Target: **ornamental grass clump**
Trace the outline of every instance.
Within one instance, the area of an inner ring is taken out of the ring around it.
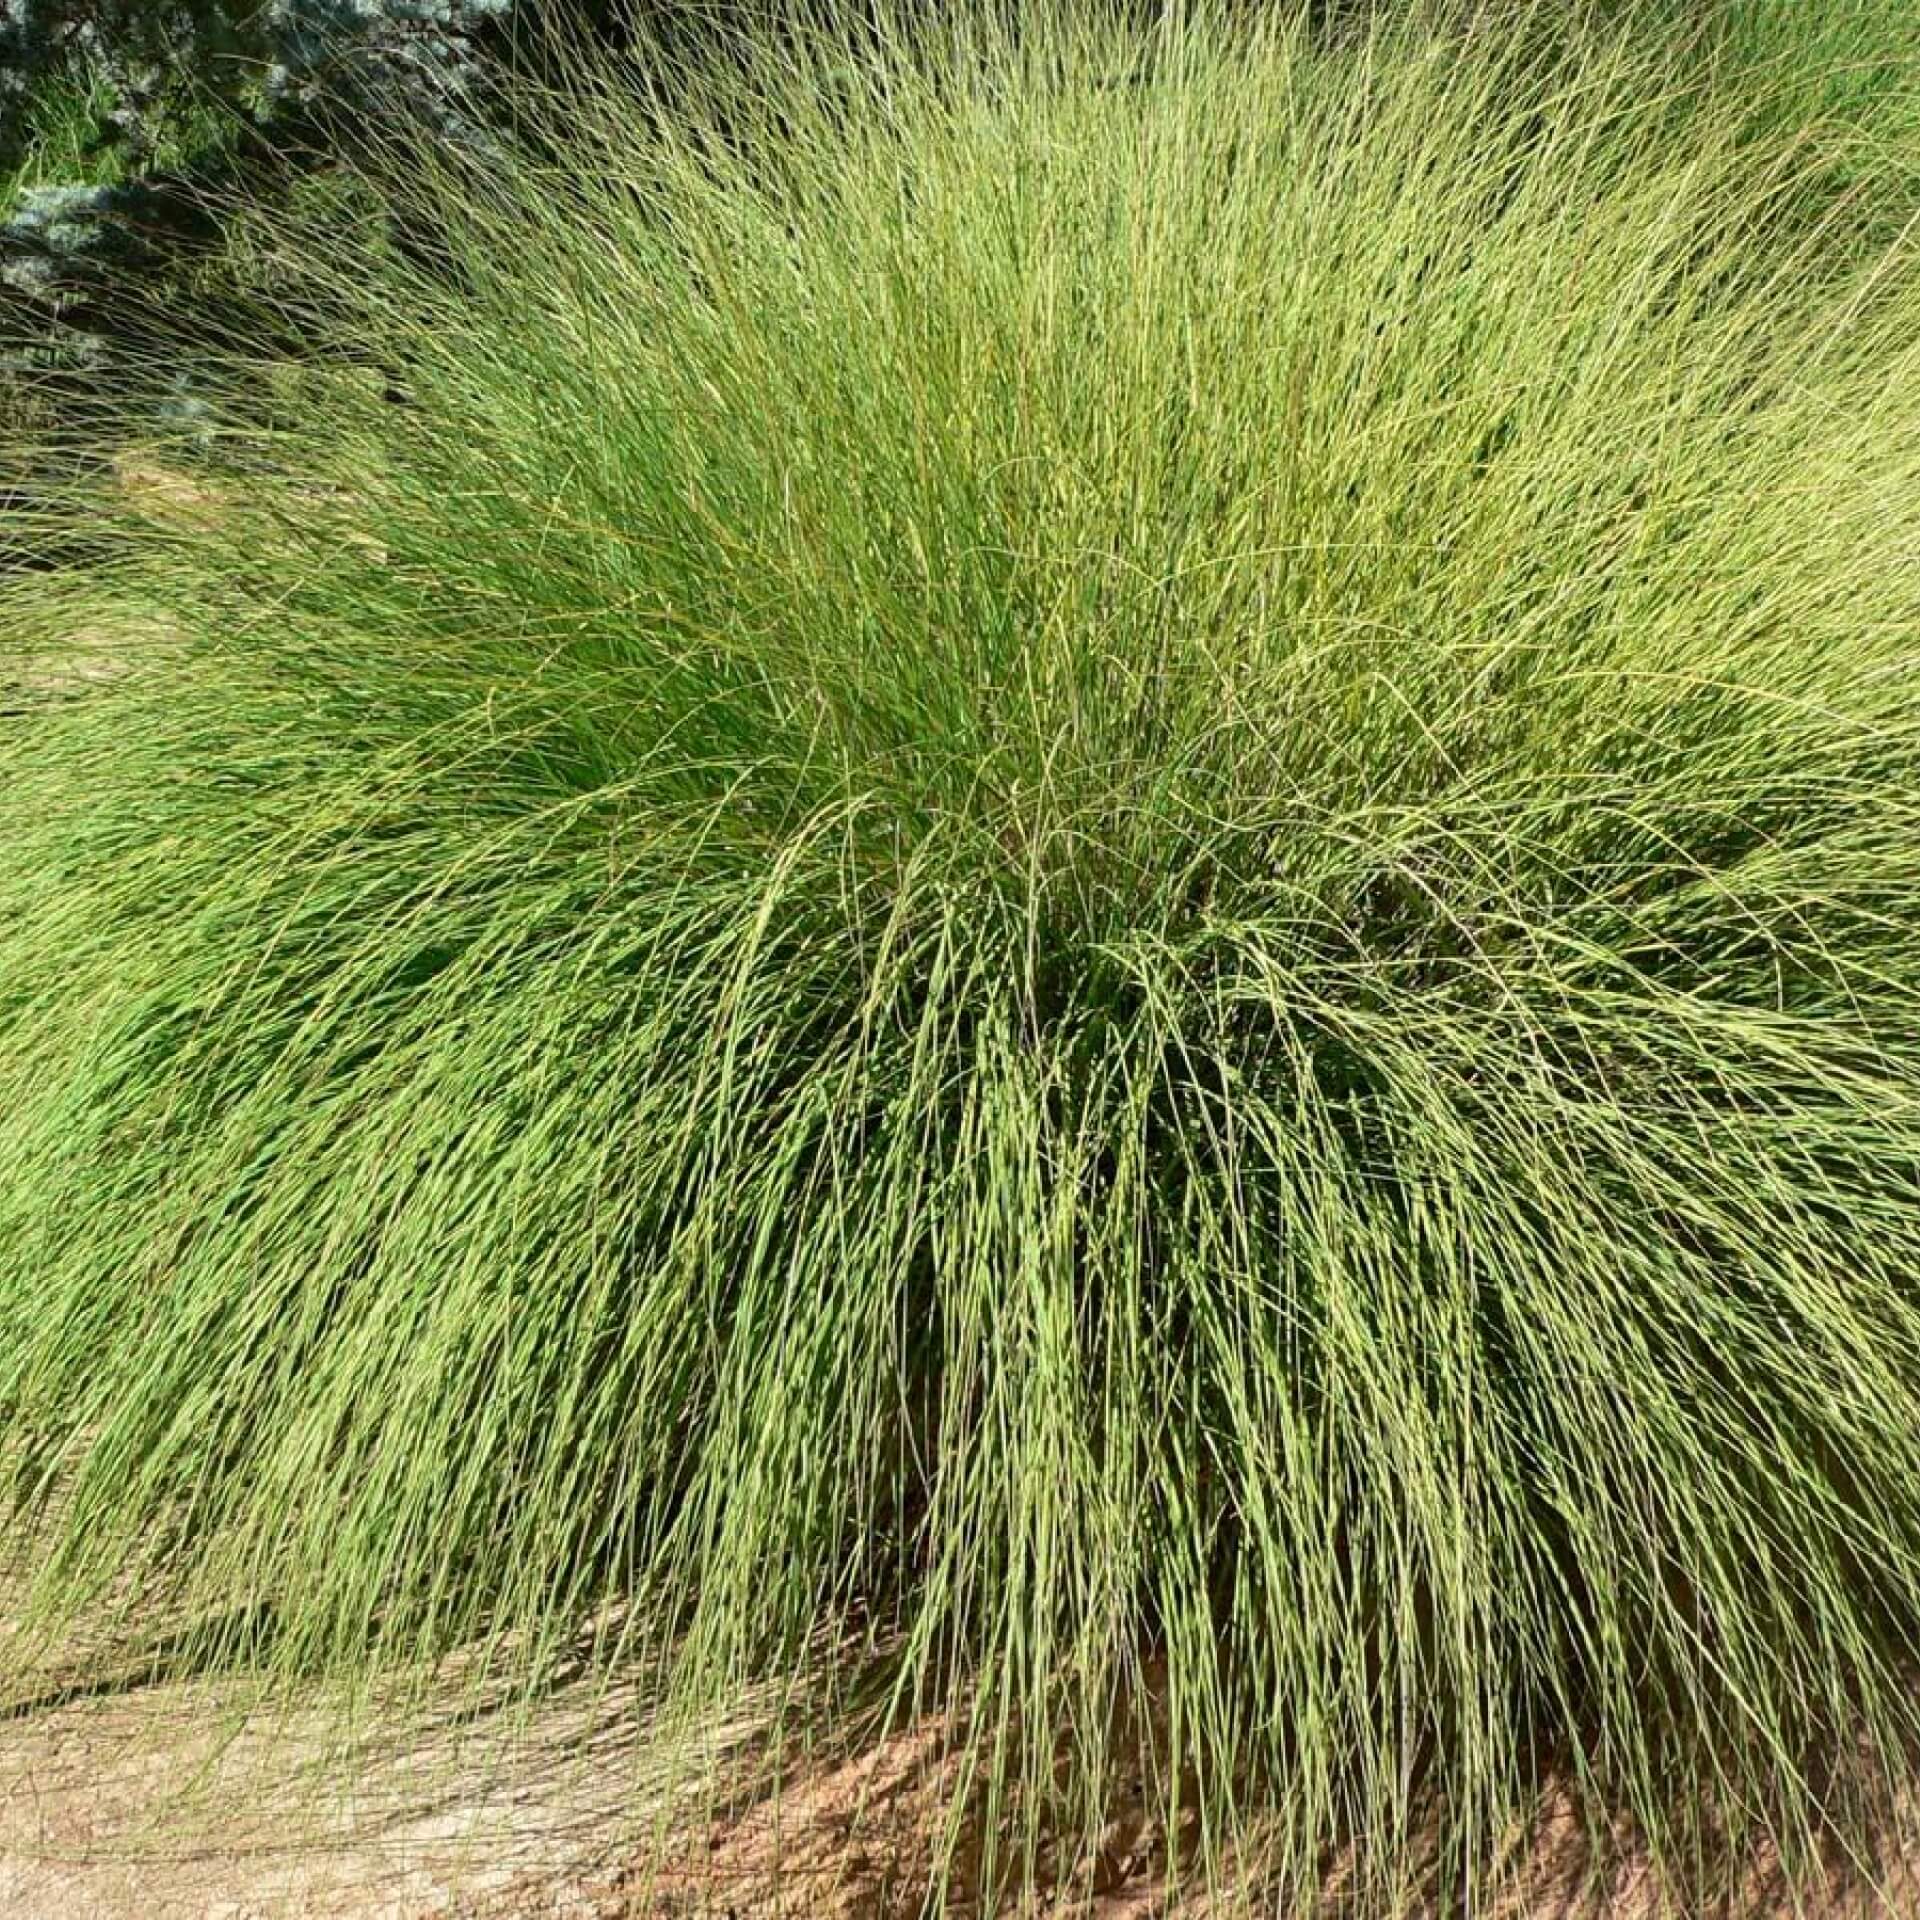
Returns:
[[[322,359],[264,408],[239,346],[224,361],[232,425],[144,458],[175,478],[83,501],[92,560],[8,589],[12,676],[41,690],[0,725],[0,1433],[35,1620],[166,1618],[199,1658],[258,1676],[367,1676],[478,1646],[489,1669],[533,1676],[589,1622],[598,1662],[656,1661],[676,1699],[717,1708],[754,1680],[870,1653],[894,1715],[949,1710],[1008,1873],[1092,1848],[1126,1746],[1202,1872],[1256,1839],[1281,1885],[1348,1845],[1378,1890],[1428,1856],[1477,1883],[1551,1780],[1679,1873],[1765,1843],[1799,1869],[1911,1777],[1920,1603],[1920,159],[1905,111],[1824,111],[1801,61],[1688,59],[1645,25],[1492,26],[1312,34],[1285,19],[904,38],[815,28],[745,43],[658,108],[644,66],[530,105],[526,142],[421,166],[404,256],[344,230],[289,239],[287,314],[366,367]],[[1889,10],[1877,89],[1908,84]]]

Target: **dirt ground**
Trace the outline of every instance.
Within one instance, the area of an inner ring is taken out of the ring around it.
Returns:
[[[457,1751],[430,1728],[381,1745],[354,1769],[351,1797],[326,1787],[320,1770],[330,1750],[296,1725],[257,1729],[207,1686],[180,1683],[82,1699],[0,1723],[0,1914],[11,1920],[408,1920],[426,1920],[539,1877],[557,1882],[591,1869],[600,1836],[622,1828],[626,1785],[615,1767],[593,1768],[590,1728],[580,1757],[559,1766],[552,1751],[532,1744],[507,1766],[487,1765],[474,1744]]]
[[[557,1701],[510,1735],[455,1731],[417,1714],[355,1742],[351,1769],[339,1767],[340,1749],[297,1721],[250,1722],[208,1685],[173,1683],[73,1700],[0,1721],[0,1915],[6,1920],[638,1920],[639,1916],[885,1920],[914,1911],[924,1881],[912,1873],[910,1827],[938,1771],[925,1739],[901,1738],[785,1788],[777,1823],[766,1804],[662,1818],[673,1797],[635,1764],[648,1732],[617,1698]],[[1137,1903],[1108,1903],[1106,1920],[1154,1911]]]
[[[448,1719],[415,1709],[362,1731],[344,1767],[338,1742],[298,1719],[249,1717],[208,1682],[176,1681],[101,1691],[0,1717],[0,1916],[5,1920],[789,1920],[911,1920],[919,1909],[943,1745],[929,1725],[789,1779],[774,1812],[766,1800],[717,1816],[680,1800],[635,1758],[657,1747],[623,1695],[557,1696],[507,1737],[498,1727],[459,1733]],[[1529,1859],[1528,1894],[1484,1915],[1490,1920],[1653,1920],[1670,1912],[1630,1868],[1598,1887],[1574,1821],[1549,1824]],[[1151,1837],[1123,1812],[1070,1910],[1087,1920],[1152,1920],[1175,1911],[1156,1872]],[[1871,1886],[1856,1883],[1811,1907],[1797,1907],[1765,1878],[1715,1916],[1920,1917],[1920,1852],[1904,1850]],[[1313,1920],[1370,1920],[1329,1886]],[[1206,1903],[1189,1900],[1178,1912],[1200,1917]]]

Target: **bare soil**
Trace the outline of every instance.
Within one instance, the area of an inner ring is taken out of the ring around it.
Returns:
[[[762,1794],[715,1816],[703,1800],[676,1799],[657,1766],[641,1759],[659,1745],[628,1695],[561,1691],[514,1727],[462,1726],[428,1708],[396,1710],[343,1747],[324,1718],[251,1713],[205,1680],[171,1680],[21,1706],[0,1721],[0,1915],[9,1920],[789,1920],[912,1920],[922,1906],[949,1779],[942,1727],[931,1721],[848,1757],[827,1757],[787,1778],[777,1799]],[[1520,1873],[1526,1892],[1482,1911],[1489,1920],[1656,1920],[1698,1912],[1664,1900],[1630,1862],[1600,1877],[1570,1813],[1544,1822]],[[1083,1920],[1153,1920],[1176,1912],[1204,1920],[1206,1900],[1171,1901],[1160,1868],[1166,1852],[1140,1811],[1120,1808],[1101,1857],[1053,1910]],[[1920,1850],[1906,1846],[1868,1879],[1837,1873],[1830,1897],[1796,1904],[1760,1863],[1746,1889],[1711,1910],[1727,1920],[1920,1916]],[[1383,1920],[1343,1898],[1337,1871],[1305,1920]],[[963,1890],[970,1860],[964,1843],[956,1855]],[[963,1901],[958,1911],[986,1919],[980,1903]]]

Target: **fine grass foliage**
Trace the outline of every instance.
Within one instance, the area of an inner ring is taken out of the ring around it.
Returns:
[[[181,1619],[200,1658],[266,1677],[381,1674],[473,1646],[529,1680],[590,1621],[596,1661],[652,1660],[694,1708],[840,1648],[880,1658],[894,1714],[954,1708],[1002,1871],[1028,1883],[1097,1842],[1107,1793],[1143,1738],[1148,1792],[1203,1876],[1256,1840],[1282,1888],[1349,1843],[1383,1906],[1435,1834],[1446,1873],[1477,1883],[1551,1775],[1681,1876],[1766,1838],[1799,1871],[1910,1774],[1920,1587],[1920,154],[1900,12],[1863,9],[1871,91],[1780,50],[1689,60],[1647,20],[1399,26],[1316,39],[1289,16],[992,33],[751,36],[723,75],[606,73],[528,111],[546,135],[475,158],[420,157],[416,251],[290,235],[287,308],[380,373],[310,371],[265,430],[250,400],[197,478],[81,500],[96,561],[9,587],[4,643],[43,696],[0,724],[0,1437],[34,1619]]]
[[[99,132],[112,103],[109,88],[93,77],[74,72],[42,85],[27,109],[21,150],[0,171],[0,216],[10,215],[21,188],[72,180],[88,182],[118,178],[115,162],[97,151]]]

